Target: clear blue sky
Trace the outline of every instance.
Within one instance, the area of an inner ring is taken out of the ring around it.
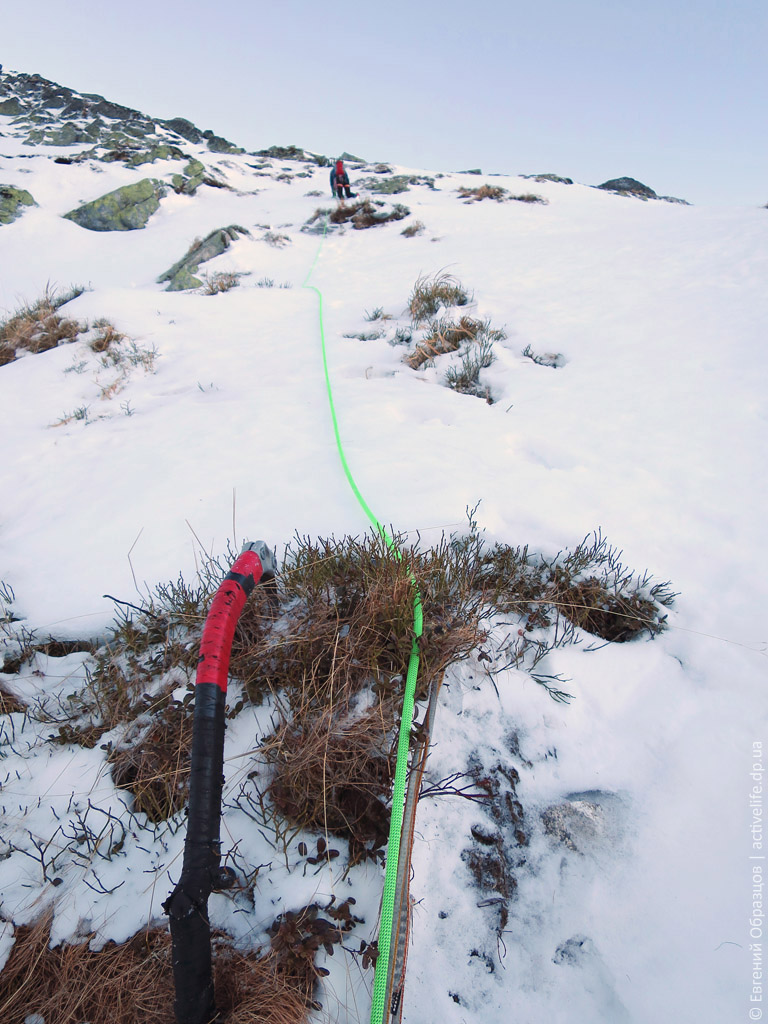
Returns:
[[[35,0],[30,5],[13,4],[2,14],[2,62],[9,69],[35,73],[84,92],[97,92],[158,117],[183,116],[252,150],[274,144],[294,144],[333,156],[344,149],[363,157],[440,170],[480,167],[486,172],[519,173],[553,171],[593,185],[619,175],[635,176],[660,192],[702,203],[765,204],[768,200],[768,1],[760,0],[547,0],[543,2],[446,0],[392,0],[385,4],[214,0],[165,3],[137,0],[125,5]]]

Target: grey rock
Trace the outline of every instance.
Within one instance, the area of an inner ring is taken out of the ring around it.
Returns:
[[[45,128],[34,128],[30,131],[24,144],[31,145],[68,146],[83,143],[93,142],[93,136],[80,127],[70,122],[60,126],[56,125]]]
[[[250,235],[246,229],[237,225],[231,225],[212,232],[203,239],[195,242],[188,252],[167,271],[157,278],[158,283],[170,282],[165,291],[178,291],[201,287],[203,282],[195,276],[201,264],[212,259],[226,251],[241,235]]]
[[[582,935],[575,935],[558,946],[552,961],[557,965],[566,964],[577,965],[595,955],[595,945],[589,937]]]
[[[23,113],[23,108],[16,96],[9,99],[0,101],[0,114],[8,116],[17,116]]]
[[[195,143],[201,142],[203,138],[202,132],[191,122],[184,118],[178,117],[160,123],[166,128],[190,142]]]
[[[158,160],[176,160],[183,159],[186,154],[177,147],[167,144],[151,145],[148,149],[131,141],[116,147],[105,152],[102,156],[98,157],[95,149],[89,152],[89,157],[99,159],[103,162],[123,162],[126,166],[135,167],[147,163],[153,163]]]
[[[594,852],[595,848],[607,844],[614,850],[621,841],[623,834],[621,821],[624,801],[618,794],[600,790],[568,793],[565,800],[544,810],[541,815],[545,832],[571,850],[578,853]]]
[[[683,199],[669,196],[659,196],[658,198],[663,201],[675,204],[689,206],[693,204]]]
[[[160,181],[146,178],[132,185],[124,186],[63,215],[68,219],[89,230],[96,231],[117,231],[134,230],[144,228],[150,217],[159,207],[159,201],[168,191]]]
[[[658,196],[653,189],[634,179],[627,177],[613,179],[596,187],[619,194],[637,197],[645,200],[654,199],[682,205],[692,205],[685,200],[669,196]]]
[[[142,116],[141,112],[107,100],[104,97],[97,94],[82,94],[84,98],[90,101],[89,106],[89,112],[115,120],[127,120],[141,118]]]
[[[654,190],[633,178],[629,177],[623,177],[616,179],[612,179],[603,183],[597,187],[603,190],[647,198],[658,198]]]
[[[209,150],[216,153],[237,154],[241,154],[245,152],[244,148],[239,147],[222,137],[215,135],[212,131],[208,130],[203,132],[203,137],[206,141]]]
[[[551,173],[544,173],[540,174],[534,174],[520,175],[525,179],[533,180],[540,183],[547,182],[559,183],[569,185],[573,184],[573,180],[570,178],[564,177]]]
[[[306,161],[307,157],[305,151],[299,147],[291,145],[289,146],[274,146],[256,152],[255,155],[280,160],[287,160]]]

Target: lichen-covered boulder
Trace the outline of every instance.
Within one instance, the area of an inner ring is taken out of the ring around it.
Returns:
[[[127,157],[124,162],[128,166],[136,167],[146,163],[153,163],[158,160],[179,160],[184,158],[185,154],[177,147],[167,144],[152,145],[148,150],[140,151],[134,153]]]
[[[20,217],[26,207],[37,205],[29,192],[10,185],[0,185],[0,225],[10,223]]]
[[[199,185],[203,183],[206,169],[203,163],[192,157],[185,167],[183,174],[175,174],[172,179],[172,183],[173,187],[176,192],[190,195],[194,195]]]
[[[195,276],[201,263],[212,259],[221,254],[241,235],[249,235],[246,229],[237,225],[231,225],[212,232],[203,239],[195,242],[185,256],[164,273],[157,278],[157,283],[169,282],[166,291],[177,291],[201,287],[203,282]]]
[[[70,219],[80,226],[93,231],[123,231],[144,228],[150,217],[159,207],[159,200],[168,192],[163,183],[154,179],[143,179],[137,183],[119,188],[64,215],[66,219]]]

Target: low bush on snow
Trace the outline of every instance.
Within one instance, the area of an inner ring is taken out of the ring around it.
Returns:
[[[662,633],[674,595],[669,585],[630,570],[598,531],[570,550],[547,556],[504,544],[486,544],[470,515],[470,530],[424,550],[400,537],[402,560],[377,535],[320,540],[298,537],[288,546],[277,578],[253,592],[239,620],[232,646],[228,718],[236,718],[247,705],[269,704],[273,722],[225,800],[246,815],[288,855],[302,829],[317,837],[316,856],[302,839],[297,851],[310,867],[341,856],[327,841],[333,835],[348,843],[349,863],[381,855],[387,838],[396,731],[413,637],[413,573],[421,595],[424,618],[417,700],[423,701],[450,665],[476,652],[491,685],[510,666],[526,672],[557,701],[569,701],[564,679],[546,673],[541,661],[555,648],[583,641],[582,631],[614,643]],[[65,700],[21,700],[13,691],[12,674],[0,691],[0,718],[18,714],[53,727],[47,742],[95,747],[102,742],[115,784],[133,797],[120,814],[89,804],[71,835],[56,821],[57,844],[41,836],[38,851],[44,879],[56,877],[86,841],[106,860],[118,856],[129,830],[180,828],[188,790],[193,680],[204,622],[211,600],[235,555],[204,561],[194,585],[180,578],[161,587],[140,607],[123,603],[108,640],[91,646],[85,685]],[[11,958],[0,976],[2,1019],[19,1024],[32,1012],[70,1024],[97,1019],[113,995],[110,978],[133,978],[135,950],[156,950],[154,966],[135,978],[157,995],[141,1003],[154,1008],[146,1020],[171,1024],[167,933],[146,931],[129,943],[93,955],[84,945],[48,949],[48,924],[43,921],[29,930],[17,929]],[[235,956],[222,938],[214,962],[227,1023],[250,1021],[239,1002],[228,1002],[230,985],[243,994],[247,971],[265,971],[264,1001],[298,997],[302,1008],[313,998],[316,950],[341,940],[355,920],[347,902],[281,914],[270,927],[271,949],[265,960],[239,954],[234,978],[224,980]],[[514,894],[513,866],[495,835],[473,830],[474,846],[462,854],[478,887],[499,904],[499,929],[506,923],[506,903]],[[469,767],[474,797],[485,801],[500,829],[512,823],[517,845],[527,842],[514,772]],[[25,632],[11,614],[13,591],[0,583],[0,634],[16,655],[3,669],[13,674],[45,650],[57,655],[71,649]],[[258,871],[235,849],[230,855],[251,892]],[[0,858],[17,855],[21,839],[7,830],[0,840]],[[128,1000],[115,1022],[135,1020],[135,1006]],[[434,794],[462,792],[446,780],[431,788]],[[503,617],[503,630],[492,632],[496,613]],[[302,1015],[273,1020],[299,1021]]]
[[[390,208],[385,202],[365,199],[350,203],[340,202],[334,209],[318,208],[305,224],[305,228],[326,217],[331,225],[341,225],[350,223],[354,229],[360,230],[382,225],[394,221],[399,221],[410,215],[410,210],[402,204],[396,204]]]
[[[85,289],[80,286],[74,286],[59,295],[54,287],[46,286],[44,295],[34,303],[23,306],[0,324],[0,366],[10,363],[18,357],[19,350],[31,353],[40,353],[75,340],[79,334],[88,330],[87,324],[62,316],[57,310],[83,293]]]
[[[231,272],[216,272],[212,274],[203,273],[203,294],[208,295],[214,295],[231,290],[239,285],[243,273]]]

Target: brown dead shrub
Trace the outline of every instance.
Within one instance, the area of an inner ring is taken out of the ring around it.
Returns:
[[[33,925],[15,929],[15,941],[8,961],[0,976],[0,1019],[6,1024],[20,1024],[37,1012],[49,1024],[138,1024],[174,1024],[173,1001],[174,992],[170,934],[161,928],[143,931],[124,944],[109,943],[100,951],[91,950],[88,943],[49,947],[51,918],[48,914]],[[221,1024],[303,1024],[308,1014],[305,988],[296,983],[289,969],[282,969],[277,951],[261,956],[236,950],[225,936],[217,933],[213,942],[213,963],[217,1002],[221,1012]]]
[[[294,722],[284,722],[262,745],[261,752],[273,771],[268,790],[275,805],[284,817],[308,830],[344,836],[350,843],[350,861],[354,863],[386,844],[389,825],[389,810],[385,802],[392,782],[391,734],[394,718],[391,702],[382,702],[378,707],[359,716],[329,711],[312,716],[298,716]]]
[[[331,212],[329,216],[331,223],[337,224],[352,223],[353,228],[360,230],[384,224],[389,222],[402,220],[410,214],[410,210],[402,204],[395,204],[388,212],[385,203],[368,199],[364,199],[348,205],[343,202],[339,203]]]
[[[560,552],[551,559],[531,553],[526,546],[514,548],[498,544],[485,552],[479,577],[489,600],[504,612],[517,612],[525,617],[525,632],[550,627],[561,615],[573,625],[610,642],[625,642],[645,633],[654,636],[664,631],[668,620],[664,610],[672,605],[676,596],[668,581],[655,582],[648,572],[638,574],[621,563],[621,551],[611,546],[599,531],[584,538],[573,550]]]
[[[611,642],[626,642],[647,631],[653,635],[661,630],[658,608],[655,603],[638,593],[613,593],[605,587],[605,582],[594,576],[580,581],[558,593],[554,603],[558,610],[577,627]]]
[[[320,1004],[313,1000],[318,978],[327,975],[329,971],[315,966],[316,953],[323,948],[328,955],[333,955],[335,945],[343,942],[344,934],[361,920],[353,915],[351,907],[355,902],[353,897],[336,905],[334,897],[324,909],[325,917],[319,917],[321,908],[315,903],[295,911],[289,911],[278,916],[269,928],[271,947],[277,963],[277,974],[291,990],[303,993],[305,1006],[320,1010]]]

